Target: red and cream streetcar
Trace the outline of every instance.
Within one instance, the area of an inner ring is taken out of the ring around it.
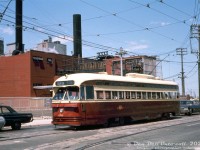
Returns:
[[[133,120],[152,119],[164,117],[168,117],[170,114],[175,115],[179,114],[178,88],[177,83],[171,81],[167,81],[161,80],[156,77],[149,75],[130,73],[123,77],[121,76],[117,76],[104,74],[86,73],[77,73],[63,76],[59,78],[54,82],[53,87],[53,92],[52,107],[53,119],[52,124],[57,125],[82,126],[89,125],[96,125],[101,124],[107,126],[111,123],[115,122],[121,125],[127,120]]]

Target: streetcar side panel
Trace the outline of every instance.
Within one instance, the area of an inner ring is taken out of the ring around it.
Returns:
[[[175,115],[179,113],[179,103],[176,101],[137,101],[129,102],[131,101],[127,102],[114,102],[86,103],[86,122],[85,120],[86,125],[93,124],[103,124],[109,119],[119,118],[121,117],[126,118],[130,118],[133,120],[152,119],[161,118],[163,115],[171,113],[171,114]]]
[[[176,101],[163,101],[165,100],[159,101],[127,101],[123,100],[121,101],[112,101],[108,102],[104,101],[82,102],[72,103],[54,104],[52,105],[53,109],[53,124],[63,124],[73,126],[95,125],[99,124],[103,124],[107,122],[108,120],[113,119],[117,119],[121,117],[124,118],[130,118],[133,120],[154,119],[162,117],[163,115],[171,113],[175,115],[179,113],[179,103]]]

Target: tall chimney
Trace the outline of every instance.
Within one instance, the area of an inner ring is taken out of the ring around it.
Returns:
[[[82,58],[82,43],[81,28],[81,15],[79,14],[74,14],[73,17],[73,33],[74,49],[74,56],[76,56]]]
[[[15,36],[16,34],[15,39],[16,37],[15,41],[16,40],[15,44],[16,42],[16,51],[20,51],[22,53],[24,52],[23,37],[22,33],[23,31],[23,27],[22,20],[23,14],[22,10],[23,0],[16,0],[16,28],[15,32],[16,30]]]

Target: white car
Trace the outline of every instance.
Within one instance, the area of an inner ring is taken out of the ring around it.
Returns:
[[[4,117],[0,116],[0,130],[4,127],[5,123],[5,121]]]

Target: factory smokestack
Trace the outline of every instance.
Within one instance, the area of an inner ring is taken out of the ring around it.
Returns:
[[[23,14],[22,10],[23,8],[23,0],[16,0],[16,31],[15,29],[16,33],[14,34],[16,34],[15,38],[16,42],[15,41],[16,45],[15,47],[16,47],[15,51],[13,51],[13,55],[15,55],[19,53],[19,52],[23,53],[24,52],[23,37],[22,33],[23,31],[23,26],[22,22]]]
[[[81,57],[82,59],[82,43],[81,28],[81,15],[79,14],[74,14],[73,17],[73,33],[74,49],[74,56]]]

